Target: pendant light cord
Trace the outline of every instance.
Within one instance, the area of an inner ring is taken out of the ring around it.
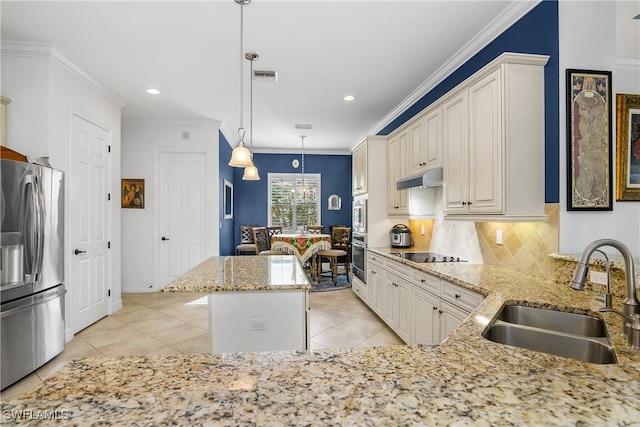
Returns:
[[[244,81],[243,72],[243,54],[244,50],[243,43],[243,16],[244,2],[240,2],[240,125],[238,131],[240,143],[244,143],[245,130],[243,126],[243,114],[244,100],[243,79]]]

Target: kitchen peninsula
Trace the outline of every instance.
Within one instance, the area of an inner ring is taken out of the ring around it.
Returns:
[[[37,389],[16,399],[2,403],[3,415],[23,410],[67,410],[70,424],[83,425],[105,423],[120,425],[310,425],[380,426],[419,425],[632,425],[640,421],[640,353],[630,349],[619,335],[621,330],[619,317],[604,315],[617,354],[618,364],[599,365],[503,345],[484,339],[481,334],[488,322],[506,301],[525,301],[566,309],[596,311],[593,291],[575,292],[561,284],[486,265],[461,263],[451,264],[407,265],[487,296],[472,314],[439,345],[434,347],[408,346],[255,353],[174,355],[83,359],[71,362]],[[38,420],[20,420],[22,424],[38,425]],[[380,250],[377,254],[391,258],[388,252]]]
[[[212,353],[242,352],[248,351],[305,350],[309,347],[308,327],[309,295],[310,285],[302,268],[295,256],[238,256],[210,257],[172,282],[164,288],[162,292],[207,292],[209,300],[209,325]]]

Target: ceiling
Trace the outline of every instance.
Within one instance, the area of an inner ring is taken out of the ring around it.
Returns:
[[[253,69],[278,71],[278,81],[253,81],[253,145],[256,151],[297,151],[300,146],[300,134],[306,134],[305,148],[312,152],[346,152],[364,136],[378,131],[434,83],[445,68],[489,41],[492,34],[531,8],[537,1],[313,1],[307,0],[287,1],[255,0],[244,8],[244,52],[256,52],[259,56]],[[218,119],[232,144],[236,142],[240,116],[240,6],[232,0],[194,1],[80,1],[60,2],[6,1],[1,2],[1,37],[3,41],[51,43],[69,60],[126,100],[122,120],[198,121]],[[249,61],[244,60],[244,124],[249,142],[250,114],[250,96]],[[311,124],[311,130],[295,130],[295,124]],[[160,95],[146,94],[148,88],[158,88]],[[355,101],[345,102],[342,98],[348,94],[355,95]]]

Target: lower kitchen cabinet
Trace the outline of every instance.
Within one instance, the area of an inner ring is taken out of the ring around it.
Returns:
[[[440,315],[440,334],[441,332],[439,343],[443,340],[459,325],[463,322],[470,313],[456,306],[443,301],[441,306]]]
[[[403,340],[409,344],[435,345],[441,343],[482,301],[484,296],[406,265],[371,253],[367,259],[367,294],[355,293]]]
[[[386,293],[386,308],[383,319],[405,342],[410,343],[410,318],[411,311],[410,300],[412,288],[411,284],[395,275],[387,272],[385,281]]]
[[[383,266],[368,259],[367,268],[367,292],[365,301],[380,317],[384,317],[386,299],[385,290],[385,271]]]
[[[439,343],[441,334],[440,327],[440,298],[418,287],[414,287],[414,295],[412,300],[413,320],[412,337],[411,342],[415,344],[434,345]]]

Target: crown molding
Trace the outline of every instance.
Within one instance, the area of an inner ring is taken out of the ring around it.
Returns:
[[[229,144],[232,148],[236,146],[237,144],[238,138],[237,131],[233,131],[235,130],[229,128],[228,124],[226,122],[222,122],[222,125],[220,126],[220,130],[223,134]]]
[[[91,87],[117,106],[122,109],[128,102],[115,92],[84,71],[64,56],[57,47],[51,44],[26,42],[9,42],[3,41],[1,45],[1,54],[4,56],[42,58],[48,59],[61,66],[81,81]]]
[[[254,149],[252,152],[262,154],[285,154],[300,155],[302,150],[297,150],[290,148],[265,148],[261,149]],[[304,153],[307,155],[311,154],[314,155],[350,155],[352,154],[350,149],[338,150],[311,150],[305,149]]]
[[[617,57],[615,63],[617,68],[633,69],[636,70],[640,69],[640,58],[628,57]]]
[[[506,30],[538,5],[542,0],[514,1],[497,17],[475,36],[434,73],[430,78],[426,80],[406,98],[380,121],[371,128],[367,135],[375,135],[384,128],[461,66]]]

